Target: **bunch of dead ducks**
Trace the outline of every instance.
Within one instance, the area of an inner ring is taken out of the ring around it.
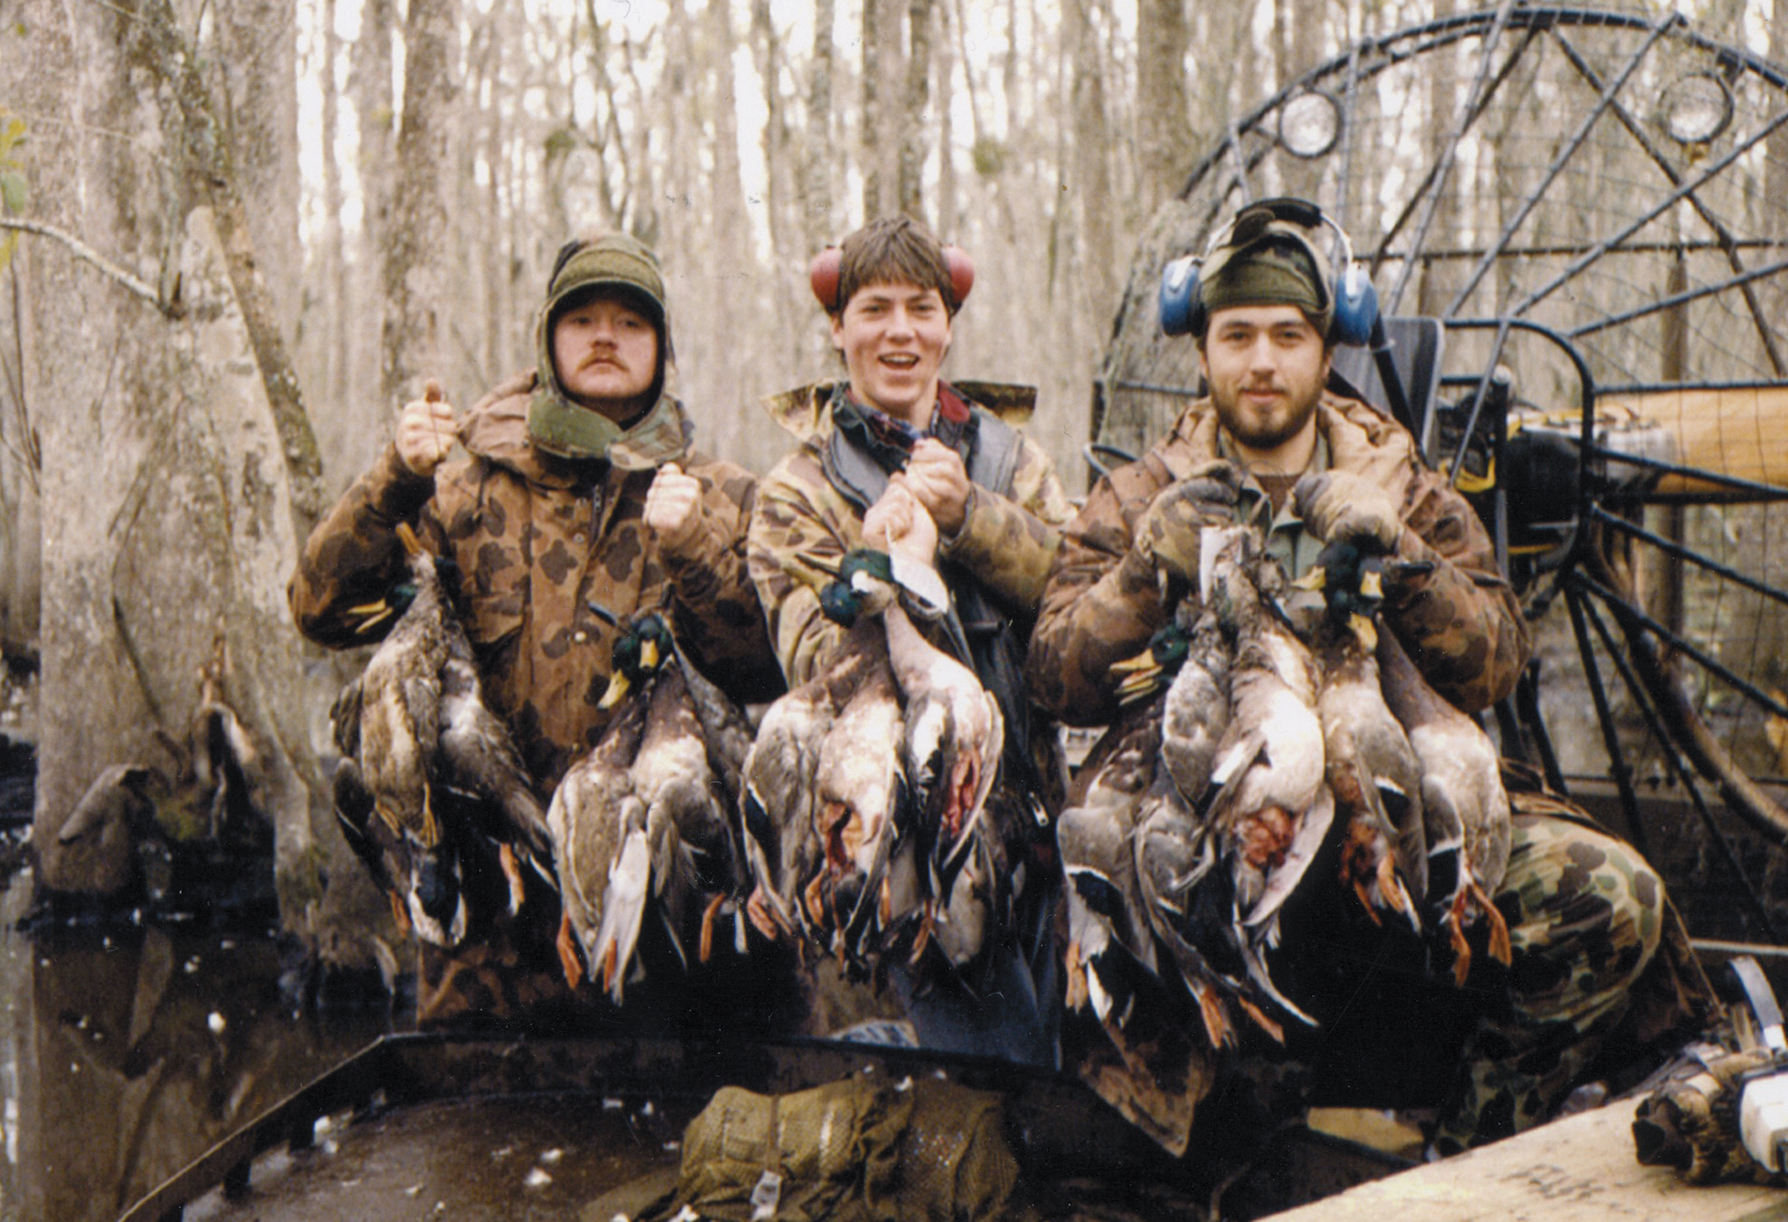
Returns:
[[[741,708],[705,677],[677,645],[664,612],[648,611],[622,627],[603,704],[616,710],[599,744],[571,766],[543,811],[502,722],[483,706],[468,641],[455,616],[452,565],[422,548],[406,529],[407,577],[384,601],[356,609],[367,632],[394,619],[363,674],[339,698],[333,716],[341,753],[335,804],[344,833],[391,897],[397,920],[425,940],[449,949],[477,935],[481,921],[543,881],[556,891],[562,914],[557,950],[569,985],[589,979],[618,1004],[643,971],[640,942],[647,933],[686,967],[707,961],[722,938],[744,954],[748,927],[809,954],[835,954],[856,972],[896,959],[966,968],[1004,921],[1014,890],[994,787],[1005,736],[1000,706],[965,665],[928,642],[914,621],[948,607],[935,575],[903,598],[899,563],[882,552],[852,552],[823,594],[827,614],[852,627],[832,668],[768,707],[755,734]]]
[[[722,937],[744,954],[748,929],[867,974],[896,962],[967,974],[1008,921],[1023,878],[1017,848],[1028,816],[997,781],[1005,732],[1000,706],[967,666],[932,643],[920,622],[946,614],[949,597],[882,551],[846,554],[820,603],[848,632],[830,668],[769,706],[758,727],[684,655],[659,611],[635,617],[616,643],[607,705],[619,707],[601,743],[571,767],[543,811],[501,720],[484,708],[470,646],[453,613],[453,568],[404,533],[409,576],[384,602],[359,609],[368,629],[396,617],[365,671],[337,700],[337,812],[347,837],[391,896],[395,916],[425,940],[450,948],[476,934],[480,912],[517,908],[530,885],[556,890],[564,917],[557,946],[568,983],[588,978],[618,1004],[641,971],[641,934],[652,929],[685,967],[707,961]],[[1089,762],[1055,830],[1068,893],[1067,1004],[1119,1032],[1131,1018],[1138,980],[1149,977],[1189,997],[1212,1047],[1236,1044],[1243,1023],[1283,1040],[1285,1020],[1314,1024],[1272,976],[1283,908],[1331,839],[1338,885],[1372,922],[1403,924],[1445,952],[1462,982],[1473,956],[1467,930],[1482,925],[1488,954],[1507,963],[1510,936],[1491,899],[1509,858],[1509,808],[1494,747],[1477,724],[1431,690],[1392,634],[1373,625],[1385,559],[1345,545],[1325,549],[1301,599],[1249,526],[1205,528],[1198,582],[1145,652],[1118,666],[1126,713]]]
[[[1387,559],[1346,541],[1326,548],[1308,578],[1294,589],[1251,525],[1205,527],[1198,582],[1145,652],[1117,666],[1126,713],[1097,749],[1056,829],[1068,890],[1067,1004],[1120,1035],[1135,1015],[1141,981],[1153,981],[1190,998],[1212,1048],[1236,1045],[1243,1022],[1283,1043],[1285,1020],[1316,1024],[1277,984],[1269,965],[1280,943],[1280,913],[1299,887],[1333,882],[1373,924],[1402,923],[1451,958],[1454,977],[1463,982],[1473,956],[1466,930],[1483,925],[1489,954],[1506,964],[1511,956],[1507,926],[1490,899],[1508,862],[1510,821],[1495,748],[1479,726],[1432,690],[1390,632],[1377,632],[1375,621]],[[1312,876],[1320,847],[1331,838],[1339,847],[1332,881]]]
[[[1013,819],[995,787],[1006,730],[999,704],[967,666],[930,642],[914,621],[948,607],[940,584],[928,592],[922,569],[910,584],[900,574],[901,560],[882,552],[861,549],[847,554],[820,599],[826,615],[849,629],[831,668],[781,698],[766,711],[745,767],[742,831],[751,878],[747,915],[764,936],[837,957],[850,969],[870,972],[900,960],[915,967],[929,958],[947,970],[967,971],[1009,917],[1015,884],[1007,865]]]
[[[343,689],[331,713],[340,758],[335,779],[335,811],[344,836],[389,897],[398,926],[435,945],[452,949],[476,931],[479,914],[500,906],[519,910],[531,878],[551,886],[553,852],[546,819],[506,725],[485,705],[471,645],[456,615],[457,574],[449,561],[426,550],[406,524],[398,530],[409,573],[382,601],[354,609],[366,634],[389,622],[389,629],[360,676]]]

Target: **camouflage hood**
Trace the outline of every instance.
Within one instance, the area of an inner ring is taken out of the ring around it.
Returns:
[[[688,426],[671,392],[674,381],[674,356],[662,275],[655,253],[626,234],[606,233],[577,239],[562,252],[536,320],[536,374],[526,412],[526,429],[538,447],[561,458],[606,460],[623,470],[649,470],[679,457],[687,448]],[[657,338],[657,371],[649,392],[653,406],[626,428],[570,400],[559,380],[551,352],[552,325],[559,313],[594,289],[618,293],[653,324]]]

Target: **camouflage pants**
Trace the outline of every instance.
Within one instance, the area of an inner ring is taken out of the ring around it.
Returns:
[[[1441,1153],[1450,1153],[1517,1133],[1547,1120],[1600,1050],[1604,1038],[1625,1014],[1632,988],[1658,948],[1664,921],[1664,889],[1658,876],[1634,849],[1611,837],[1565,819],[1518,814],[1513,819],[1512,857],[1494,902],[1508,923],[1513,953],[1506,996],[1480,1018],[1465,1047],[1459,1074],[1442,1114],[1434,1142]]]
[[[551,940],[556,932],[557,906],[548,896],[531,894],[516,917],[502,912],[474,937],[451,951],[418,941],[417,1026],[423,1030],[446,1027],[550,1028],[563,1019],[573,997],[564,977]]]

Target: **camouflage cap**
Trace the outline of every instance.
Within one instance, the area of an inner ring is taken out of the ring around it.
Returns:
[[[621,289],[640,301],[662,334],[665,328],[666,316],[664,281],[657,256],[651,249],[626,233],[607,232],[576,239],[561,250],[549,282],[543,316],[549,320],[572,296],[590,288],[608,287]]]
[[[1329,262],[1312,231],[1263,207],[1245,210],[1237,217],[1224,241],[1206,258],[1200,270],[1200,295],[1207,318],[1218,310],[1233,306],[1283,304],[1298,306],[1326,337],[1334,310]]]

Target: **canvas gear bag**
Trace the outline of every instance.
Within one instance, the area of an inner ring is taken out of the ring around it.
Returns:
[[[787,1096],[765,1096],[734,1087],[722,1088],[685,1130],[681,1166],[675,1188],[637,1213],[638,1222],[713,1219],[725,1222],[944,1222],[1032,1217],[1019,1192],[1019,1167],[1004,1134],[1002,1097],[936,1079],[893,1079],[867,1072]]]

